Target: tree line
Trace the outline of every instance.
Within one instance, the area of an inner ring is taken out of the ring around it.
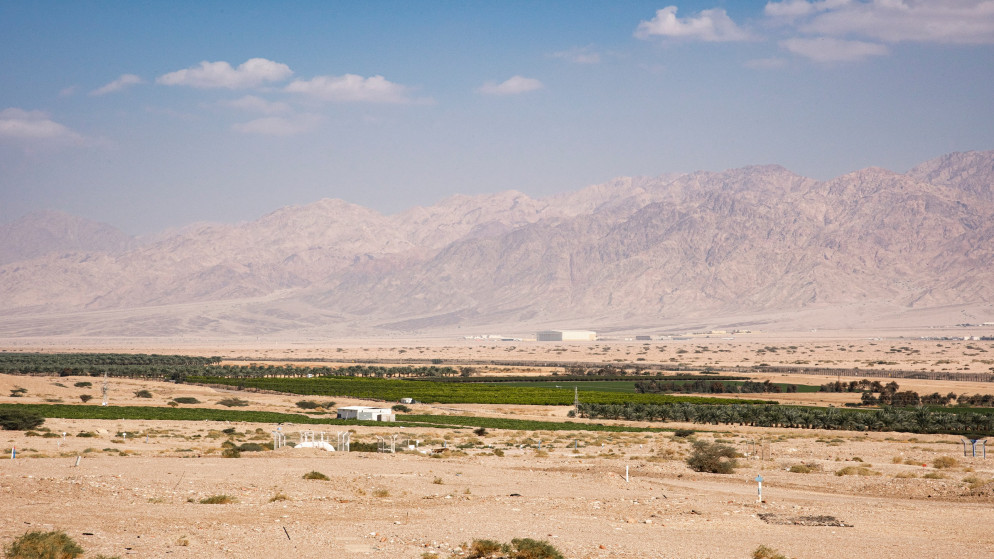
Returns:
[[[670,380],[658,380],[636,381],[635,386],[636,393],[673,393],[677,392],[701,394],[744,393],[795,393],[798,389],[796,384],[781,385],[767,380],[761,382],[749,380],[741,382],[731,382],[699,379],[690,381]]]
[[[705,424],[864,431],[896,431],[916,433],[947,433],[980,436],[994,433],[994,415],[974,412],[937,412],[923,405],[909,410],[890,407],[862,410],[835,408],[812,408],[777,405],[735,404],[719,406],[695,403],[653,404],[608,404],[580,403],[577,412],[571,411],[569,415],[589,418],[620,419],[635,421],[667,421]]]
[[[909,390],[901,391],[899,384],[893,381],[885,384],[879,381],[871,381],[867,379],[856,381],[845,382],[839,381],[831,382],[820,386],[818,391],[827,392],[861,392],[861,405],[882,405],[904,407],[921,405],[938,406],[994,407],[994,395],[988,394],[978,394],[970,395],[951,392],[944,394],[937,392],[921,395],[914,391]]]

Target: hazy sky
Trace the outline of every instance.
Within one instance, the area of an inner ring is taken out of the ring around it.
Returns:
[[[416,204],[427,205],[453,193],[472,194],[517,189],[537,198],[622,176],[730,168],[775,162],[803,175],[825,179],[870,165],[903,171],[921,161],[953,151],[994,149],[994,0],[842,0],[769,2],[516,1],[388,2],[57,2],[13,0],[0,3],[0,224],[41,208],[60,209],[141,234],[198,221],[250,220],[283,206],[337,197],[390,214]]]

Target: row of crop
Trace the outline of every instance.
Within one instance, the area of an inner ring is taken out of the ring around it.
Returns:
[[[397,422],[414,422],[442,426],[467,427],[527,431],[584,431],[607,432],[651,432],[672,431],[672,429],[637,427],[622,425],[607,425],[596,423],[564,422],[554,422],[488,417],[448,416],[411,414],[397,415]]]
[[[93,367],[112,366],[201,366],[220,363],[221,357],[206,357],[175,355],[141,354],[93,353],[0,353],[0,372],[56,372],[66,369],[89,369]]]
[[[869,431],[896,431],[918,433],[945,433],[986,435],[994,432],[994,415],[970,412],[956,413],[940,413],[924,407],[909,409],[885,408],[874,410],[856,410],[833,408],[817,408],[796,406],[739,404],[724,406],[712,406],[689,403],[682,403],[670,405],[634,404],[621,405],[610,404],[580,403],[579,412],[580,417],[648,421],[670,421],[713,424],[731,424],[772,427]]]
[[[341,396],[388,401],[399,401],[402,397],[430,403],[463,403],[537,405],[570,405],[574,403],[574,394],[560,389],[532,387],[503,387],[498,385],[441,383],[428,381],[357,378],[352,377],[231,379],[225,378],[191,377],[188,381],[209,384],[219,384],[304,395]],[[721,404],[739,403],[743,400],[648,394],[629,394],[588,391],[582,394],[581,401],[605,404],[619,404],[633,402],[660,404],[682,402]]]
[[[181,382],[191,376],[204,376],[234,378],[301,378],[331,376],[348,376],[382,378],[444,378],[462,374],[462,370],[444,366],[402,366],[394,367],[355,365],[344,367],[331,367],[327,366],[305,367],[290,365],[262,365],[253,363],[246,365],[219,364],[220,358],[173,356],[117,354],[0,354],[0,374],[55,374],[63,376],[100,376],[136,378],[159,378]]]
[[[55,404],[0,404],[0,413],[7,411],[18,411],[36,415],[45,418],[117,420],[217,421],[281,424],[315,424],[385,426],[381,422],[319,418],[298,414],[256,411],[203,408],[181,408],[142,406],[98,406]],[[433,424],[422,423],[415,419],[409,419],[405,425],[426,427],[437,426]]]

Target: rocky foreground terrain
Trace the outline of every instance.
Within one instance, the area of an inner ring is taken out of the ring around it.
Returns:
[[[658,332],[700,327],[727,329],[840,329],[980,323],[994,319],[994,151],[944,155],[902,174],[876,168],[864,169],[827,181],[808,179],[777,166],[757,166],[718,172],[627,178],[546,199],[533,199],[516,191],[477,197],[458,196],[389,216],[335,199],[280,209],[255,221],[233,225],[203,224],[142,239],[130,238],[112,227],[53,212],[31,215],[0,229],[0,336],[324,336],[452,334],[482,329],[528,332],[541,328],[592,328],[604,332]]]

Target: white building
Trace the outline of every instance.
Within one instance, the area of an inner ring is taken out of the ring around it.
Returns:
[[[596,341],[596,334],[594,331],[574,330],[555,331],[551,330],[549,331],[539,331],[536,336],[537,341]]]
[[[345,406],[337,408],[337,419],[353,419],[369,421],[379,421],[390,422],[395,421],[395,416],[390,408],[379,408],[364,406]]]

